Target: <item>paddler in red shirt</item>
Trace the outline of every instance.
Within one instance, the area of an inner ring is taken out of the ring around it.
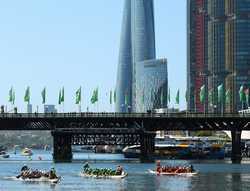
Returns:
[[[158,162],[157,160],[156,165],[156,172],[160,174],[162,172],[162,168],[159,160]]]

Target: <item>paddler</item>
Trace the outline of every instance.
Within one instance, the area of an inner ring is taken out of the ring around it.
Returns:
[[[156,172],[161,173],[162,171],[162,169],[159,159],[156,163]]]
[[[53,179],[57,178],[55,168],[51,168],[51,169],[49,173],[49,179]]]
[[[90,166],[88,162],[86,162],[83,167],[85,169],[83,170],[90,168]]]
[[[21,169],[21,171],[25,171],[29,170],[28,166],[26,165],[24,165]]]
[[[194,171],[193,165],[190,165],[190,170],[192,174]]]
[[[118,165],[116,171],[116,175],[122,175],[123,170],[122,166]]]

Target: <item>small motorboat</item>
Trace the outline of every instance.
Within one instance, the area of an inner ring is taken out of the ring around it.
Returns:
[[[121,175],[101,175],[87,174],[83,172],[82,173],[81,171],[80,176],[85,177],[92,178],[96,178],[111,179],[121,179],[125,178],[128,174],[129,173],[124,172],[123,171]]]
[[[21,153],[21,155],[26,156],[32,156],[33,154],[32,150],[28,148],[24,148]]]
[[[162,172],[160,173],[154,170],[150,170],[149,168],[149,173],[157,175],[161,175],[172,176],[193,176],[198,174],[198,172],[197,171],[193,172],[192,172],[188,173],[190,172],[184,173],[177,173],[173,172],[173,173],[166,172]]]

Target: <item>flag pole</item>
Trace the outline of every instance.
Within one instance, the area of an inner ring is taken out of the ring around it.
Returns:
[[[81,113],[81,103],[80,101],[78,105],[79,113]]]

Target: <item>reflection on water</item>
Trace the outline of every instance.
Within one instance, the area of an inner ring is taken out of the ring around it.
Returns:
[[[41,153],[35,152],[32,162],[17,155],[15,159],[11,158],[6,161],[0,161],[0,191],[18,191],[51,190],[60,191],[79,190],[122,191],[149,191],[153,190],[172,191],[225,191],[233,191],[250,190],[250,163],[246,163],[241,165],[233,165],[227,162],[221,161],[162,161],[162,164],[183,164],[192,163],[195,168],[199,171],[198,175],[192,177],[158,176],[148,173],[148,169],[152,169],[156,166],[153,164],[143,164],[136,162],[130,162],[124,161],[122,157],[118,155],[114,156],[110,155],[97,155],[98,159],[106,159],[113,160],[118,158],[120,160],[115,162],[107,161],[91,162],[90,165],[95,168],[114,168],[120,163],[128,173],[130,175],[122,180],[109,180],[86,178],[80,177],[79,173],[83,163],[78,161],[70,164],[54,164],[50,161],[51,157],[50,153]],[[48,169],[55,166],[58,173],[63,177],[60,183],[56,185],[52,185],[44,183],[30,183],[19,181],[14,181],[9,179],[5,179],[5,177],[15,176],[19,171],[23,164],[26,164],[33,168],[42,169]],[[37,159],[41,154],[46,161],[33,160]],[[85,158],[90,157],[85,154]],[[91,157],[95,157],[95,155],[90,155]]]

